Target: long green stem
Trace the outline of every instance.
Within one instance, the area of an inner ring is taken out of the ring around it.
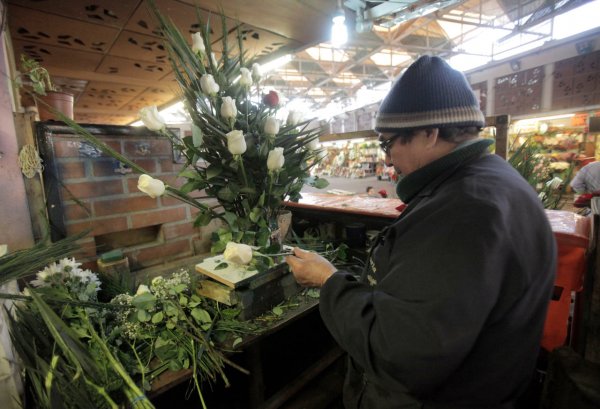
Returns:
[[[242,174],[244,185],[244,187],[248,187],[248,183],[247,176],[245,170],[244,163],[241,155],[236,155],[238,156],[238,160]]]

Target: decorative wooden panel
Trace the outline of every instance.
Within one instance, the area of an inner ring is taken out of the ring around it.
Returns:
[[[475,93],[478,98],[480,106],[481,111],[485,114],[486,114],[487,96],[488,90],[487,85],[487,81],[482,81],[484,82],[474,83],[476,84],[471,84],[471,87]]]
[[[541,107],[541,102],[543,82],[544,75],[543,66],[533,68],[512,74],[495,78],[495,107],[494,112],[497,116],[501,114],[520,115],[534,113],[539,111]]]
[[[596,51],[591,53],[559,61],[554,64],[553,81],[552,109],[557,110],[600,104],[600,51]]]

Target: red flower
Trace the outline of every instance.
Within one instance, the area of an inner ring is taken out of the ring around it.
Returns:
[[[273,108],[277,107],[279,103],[279,97],[276,91],[269,91],[269,93],[263,96],[262,102],[267,106]]]

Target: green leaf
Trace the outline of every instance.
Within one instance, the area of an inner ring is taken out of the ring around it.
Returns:
[[[137,295],[135,296],[134,296],[131,302],[132,305],[138,308],[143,309],[147,309],[151,308],[155,305],[156,299],[156,297],[152,294],[148,292]]]
[[[232,346],[234,348],[239,344],[242,342],[242,338],[240,337],[238,337],[233,341]]]
[[[217,165],[210,165],[206,170],[206,178],[210,180],[221,174],[223,170],[221,166]]]
[[[228,267],[228,263],[224,262],[221,263],[214,267],[215,272],[217,270],[219,270],[224,269]]]
[[[201,128],[199,128],[196,124],[192,123],[192,135],[193,145],[194,147],[198,147],[202,145],[203,140],[203,136]]]
[[[230,226],[234,226],[238,218],[239,217],[235,214],[231,212],[225,212],[223,216],[229,225]]]
[[[152,323],[156,324],[162,322],[164,316],[163,312],[156,312],[152,317]]]
[[[203,212],[201,211],[196,218],[194,225],[196,227],[205,226],[209,224],[212,220],[212,216],[210,212]]]
[[[212,322],[212,320],[208,312],[205,310],[201,308],[195,308],[193,309],[192,309],[190,314],[191,314],[193,318],[197,321],[201,323],[208,323]]]
[[[141,322],[146,322],[150,320],[151,319],[151,315],[145,310],[144,309],[140,309],[137,313],[137,319]]]
[[[277,306],[272,309],[273,314],[277,316],[281,316],[283,313],[283,309],[279,306]]]

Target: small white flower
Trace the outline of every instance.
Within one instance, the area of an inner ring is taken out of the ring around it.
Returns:
[[[255,83],[258,83],[262,77],[262,69],[260,65],[261,64],[255,63],[252,66],[252,78]]]
[[[220,87],[219,86],[214,79],[214,77],[210,74],[205,74],[200,78],[200,82],[201,88],[204,93],[208,95],[217,95],[215,94],[219,92]]]
[[[237,110],[236,106],[235,99],[232,98],[228,96],[224,97],[223,97],[222,101],[221,110],[220,111],[221,115],[224,119],[228,119],[235,118],[237,114]]]
[[[164,121],[159,114],[157,108],[154,104],[153,106],[149,106],[142,108],[139,112],[140,118],[144,124],[147,128],[153,131],[159,131],[166,127],[166,125]]]
[[[165,279],[161,276],[155,276],[151,281],[151,285],[155,285],[163,281]]]
[[[192,51],[195,53],[199,53],[197,52],[204,53],[205,51],[205,46],[204,41],[200,33],[201,32],[197,32],[192,34]]]
[[[226,134],[227,141],[227,145],[228,149],[232,155],[240,155],[244,153],[247,148],[245,139],[243,133],[243,131],[239,130],[234,130]]]
[[[267,118],[264,125],[264,130],[265,134],[272,136],[274,136],[278,134],[280,127],[279,120],[274,117],[267,117]]]
[[[318,149],[320,145],[319,139],[318,138],[314,138],[316,139],[313,139],[309,142],[306,144],[306,148],[311,151],[314,151]]]
[[[288,115],[286,123],[289,126],[294,126],[298,124],[302,119],[302,113],[298,111],[292,110],[290,110]]]
[[[163,195],[165,191],[165,185],[161,180],[152,178],[151,176],[144,174],[139,177],[137,187],[138,189],[153,198],[155,198]]]
[[[249,87],[253,84],[251,73],[247,68],[243,67],[241,68],[240,69],[240,76],[241,74],[240,81],[240,85],[244,86],[245,87]]]
[[[228,242],[225,250],[223,254],[225,260],[232,263],[240,265],[247,265],[252,259],[252,249],[249,245],[238,243],[232,242]]]
[[[147,285],[142,284],[140,285],[139,285],[135,295],[140,295],[145,293],[149,293],[150,291],[150,290]]]
[[[283,154],[284,148],[282,147],[278,147],[269,151],[267,161],[267,168],[271,171],[276,171],[280,170],[283,166],[285,162],[285,158]]]

